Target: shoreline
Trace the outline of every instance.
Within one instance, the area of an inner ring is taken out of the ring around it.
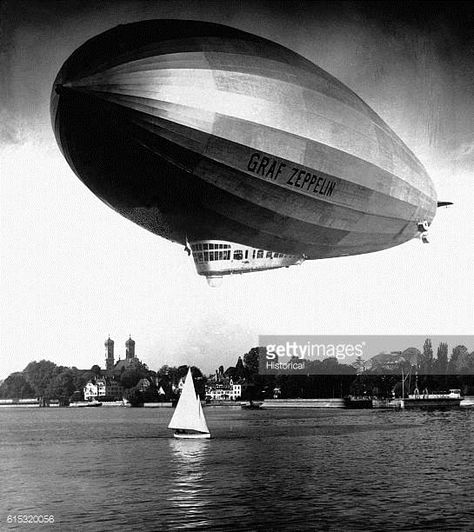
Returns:
[[[261,406],[262,409],[295,408],[332,408],[342,409],[347,408],[344,403],[344,399],[338,398],[329,398],[325,399],[270,399],[264,400]],[[22,403],[12,402],[0,404],[0,408],[76,408],[84,405],[71,404],[66,407],[61,407],[57,404],[52,404],[45,406],[41,406],[37,403],[32,403],[28,402]],[[228,401],[221,400],[204,404],[203,406],[207,408],[212,407],[218,407],[241,408],[241,401]],[[173,408],[172,402],[160,402],[158,403],[144,403],[143,406],[137,408]],[[465,396],[460,404],[460,408],[474,408],[474,396]],[[129,404],[125,404],[121,401],[115,401],[111,402],[103,402],[102,407],[110,408],[111,407],[120,407],[131,408]]]

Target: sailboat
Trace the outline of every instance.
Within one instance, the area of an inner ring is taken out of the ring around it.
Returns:
[[[174,437],[181,439],[194,439],[211,438],[204,415],[199,397],[197,397],[195,390],[191,372],[191,368],[189,368],[179,400],[174,413],[168,427],[175,430]]]

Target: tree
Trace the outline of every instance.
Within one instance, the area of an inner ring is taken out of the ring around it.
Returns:
[[[177,384],[177,377],[176,379],[177,372],[177,368],[164,365],[157,371],[158,388],[161,387],[165,394],[165,399],[168,400],[172,397],[172,386]]]
[[[125,392],[124,396],[128,399],[129,402],[132,407],[139,407],[143,406],[144,400],[143,395],[144,394],[135,387],[133,387]]]
[[[245,370],[241,355],[240,357],[239,355],[235,368],[235,376],[240,379],[245,377]]]
[[[176,368],[170,368],[170,366],[166,365],[164,365],[158,370],[157,375],[160,378],[162,378],[170,375],[170,371]]]
[[[125,389],[130,389],[136,386],[142,377],[142,376],[138,369],[134,368],[131,368],[124,370],[120,377],[120,382],[121,386]]]
[[[80,391],[82,394],[82,391],[87,382],[91,379],[93,375],[90,371],[79,371],[76,367],[72,367],[70,370],[73,376],[74,387],[75,391]]]
[[[29,363],[23,372],[24,375],[29,384],[33,387],[36,396],[43,401],[47,398],[46,393],[51,380],[62,370],[57,365],[50,361],[42,360],[36,363],[36,361]]]
[[[459,345],[453,348],[452,354],[448,364],[448,372],[453,375],[457,374],[468,373],[468,369],[470,365],[470,359],[468,349],[463,345]]]
[[[340,373],[340,365],[336,357],[328,357],[323,359],[320,363],[319,370],[320,368],[320,373],[324,374],[335,375]]]
[[[259,369],[259,352],[260,348],[254,346],[249,352],[244,355],[243,363],[246,371],[246,375],[249,380],[254,380],[255,376],[258,375]]]
[[[156,373],[149,370],[145,364],[135,360],[134,364],[123,371],[120,377],[120,384],[126,389],[130,389],[136,386],[142,378],[148,378],[151,383],[155,384],[155,379]]]
[[[177,380],[176,385],[180,380],[185,378],[188,372],[189,366],[187,365],[182,365],[177,368],[176,375]],[[191,372],[194,380],[198,379],[203,377],[201,370],[197,367],[195,366],[191,366]]]
[[[63,371],[50,380],[46,393],[47,397],[59,400],[59,404],[63,406],[69,404],[69,399],[75,390],[74,373],[68,368]]]
[[[90,370],[94,377],[101,377],[102,375],[102,371],[99,365],[96,364],[92,366]]]
[[[423,375],[428,375],[432,373],[433,365],[433,351],[431,339],[427,338],[424,343],[423,348],[423,352],[421,357],[421,361],[419,367],[420,373]]]
[[[17,399],[24,398],[35,398],[35,391],[29,383],[21,372],[16,372],[7,377],[0,387],[0,397],[5,398]]]
[[[74,402],[83,401],[84,399],[83,391],[81,390],[75,390],[71,396],[70,398],[70,402]]]
[[[417,366],[421,359],[422,355],[420,351],[420,350],[415,347],[409,347],[402,352],[402,357],[404,358],[408,365],[408,369],[412,366]]]
[[[363,372],[365,368],[365,363],[361,356],[358,356],[354,362],[352,363],[352,367],[356,370],[358,374]]]
[[[230,366],[225,370],[224,375],[225,377],[234,379],[238,377],[237,376],[236,368],[232,366]]]
[[[261,386],[258,386],[253,383],[247,383],[243,385],[241,399],[245,401],[263,400],[265,397]]]
[[[437,354],[437,358],[435,362],[435,370],[438,375],[444,375],[447,373],[448,365],[448,343],[441,342],[438,347]]]
[[[191,374],[193,378],[194,386],[197,394],[203,399],[205,399],[205,386],[206,380],[203,375],[200,369],[195,366],[191,366]],[[177,370],[177,385],[180,380],[185,378],[188,372],[189,366],[185,365],[181,365]]]

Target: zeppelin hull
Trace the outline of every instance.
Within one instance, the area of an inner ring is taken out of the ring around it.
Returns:
[[[419,161],[392,131],[359,97],[331,76],[297,54],[270,41],[221,25],[187,21],[159,20],[120,26],[87,42],[68,59],[58,75],[52,94],[52,120],[58,142],[74,172],[94,193],[118,212],[153,232],[174,241],[221,239],[285,253],[299,253],[313,259],[370,252],[401,244],[417,235],[419,221],[433,221],[437,199],[431,180]]]

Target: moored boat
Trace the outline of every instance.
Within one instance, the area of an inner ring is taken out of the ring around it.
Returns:
[[[79,408],[90,407],[98,407],[102,406],[102,402],[100,402],[96,400],[93,400],[89,401],[84,401],[70,402],[69,407]]]
[[[89,401],[86,407],[100,407],[102,406],[102,402],[96,401],[98,400],[92,400],[94,401]]]
[[[373,408],[373,403],[372,398],[366,397],[359,397],[350,395],[344,398],[344,404],[345,408],[356,409],[369,409]]]
[[[463,400],[461,402],[460,406],[466,408],[474,408],[474,396],[464,396]]]
[[[250,400],[252,401],[242,402],[240,406],[244,409],[261,409],[263,404],[263,402],[261,401],[254,401]]]
[[[408,398],[404,399],[404,408],[416,408],[431,409],[429,408],[440,409],[459,408],[463,398],[459,389],[452,389],[447,392],[441,392],[429,393],[426,391],[421,394],[416,389],[413,394],[409,394]]]

